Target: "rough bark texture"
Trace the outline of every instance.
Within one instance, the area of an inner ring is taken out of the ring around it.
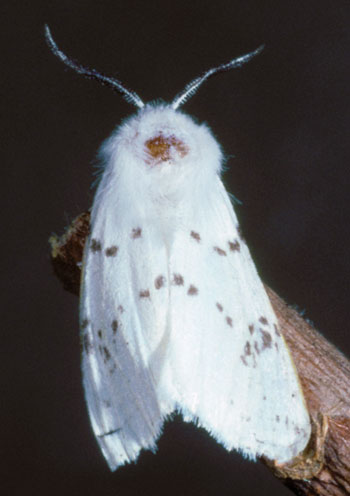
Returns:
[[[280,323],[282,331],[293,356],[299,375],[310,414],[313,421],[313,434],[306,450],[289,464],[277,465],[266,460],[262,460],[284,484],[298,495],[312,495],[337,496],[350,494],[350,363],[333,345],[328,342],[305,320],[270,289],[265,287]],[[89,232],[90,213],[86,212],[75,219],[62,237],[52,236],[50,240],[52,249],[51,257],[55,273],[61,281],[65,289],[75,294],[79,293],[82,256],[86,237]]]

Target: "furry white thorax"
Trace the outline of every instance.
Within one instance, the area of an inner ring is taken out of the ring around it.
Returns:
[[[104,198],[105,205],[108,197],[112,203],[116,202],[124,208],[128,205],[127,211],[137,208],[141,204],[143,209],[148,203],[153,209],[158,206],[162,207],[165,203],[167,209],[173,207],[178,211],[186,201],[195,202],[198,195],[202,197],[207,193],[210,197],[210,190],[215,179],[221,171],[222,153],[219,145],[206,124],[196,124],[193,119],[187,115],[166,105],[158,105],[148,104],[134,115],[125,120],[102,145],[99,155],[105,170],[97,194],[97,198]],[[159,135],[166,137],[175,137],[187,149],[184,156],[174,148],[169,159],[158,163],[152,161],[147,153],[145,143]]]

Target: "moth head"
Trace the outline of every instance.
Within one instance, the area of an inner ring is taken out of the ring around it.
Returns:
[[[263,50],[263,45],[254,51],[236,58],[227,63],[211,69],[188,83],[169,105],[159,105],[145,104],[139,96],[118,80],[104,75],[93,69],[88,69],[73,61],[60,50],[53,39],[49,28],[45,25],[45,34],[47,43],[54,54],[68,66],[89,79],[93,79],[121,94],[127,101],[139,109],[138,114],[126,120],[111,147],[117,144],[128,155],[140,159],[152,171],[157,170],[172,173],[177,169],[173,165],[183,166],[197,162],[203,159],[210,159],[214,155],[217,162],[221,157],[219,146],[213,136],[205,125],[198,125],[195,121],[178,110],[190,97],[194,95],[203,82],[214,75],[243,65]],[[181,170],[185,167],[176,167]]]
[[[177,168],[183,168],[200,158],[206,147],[205,141],[214,141],[213,137],[207,136],[208,128],[204,125],[197,124],[192,118],[168,105],[156,104],[146,104],[136,115],[131,117],[117,130],[119,150],[131,155],[145,168],[154,172],[167,170],[171,173]]]

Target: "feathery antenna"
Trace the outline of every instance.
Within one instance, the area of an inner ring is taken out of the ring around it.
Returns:
[[[263,44],[254,51],[236,58],[231,61],[230,62],[211,69],[204,73],[203,75],[196,78],[186,85],[183,91],[176,96],[172,103],[172,108],[176,110],[178,108],[182,105],[191,97],[195,94],[201,84],[207,80],[210,77],[218,73],[230,70],[241,66],[246,63],[252,58],[260,53],[263,50],[264,46]]]
[[[144,104],[140,97],[133,91],[129,90],[118,80],[101,74],[94,69],[88,69],[75,62],[63,53],[58,47],[53,39],[48,25],[45,25],[45,37],[48,45],[52,52],[65,64],[77,72],[90,79],[95,80],[121,94],[128,103],[130,103],[139,108],[144,107]]]

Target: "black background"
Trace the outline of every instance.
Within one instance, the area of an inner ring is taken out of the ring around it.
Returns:
[[[289,494],[260,463],[248,463],[236,454],[228,453],[204,432],[177,419],[166,426],[157,454],[143,453],[138,463],[110,473],[91,432],[81,387],[78,327],[78,298],[65,292],[50,271],[48,237],[53,232],[61,232],[73,217],[89,207],[92,201],[93,160],[99,144],[124,117],[135,111],[118,95],[68,70],[50,53],[43,39],[43,25],[47,21],[60,48],[84,64],[119,78],[147,101],[160,97],[169,102],[186,83],[205,70],[266,43],[265,51],[243,68],[210,79],[182,109],[209,124],[229,157],[224,178],[228,189],[243,202],[235,208],[262,278],[291,304],[296,304],[325,336],[350,356],[348,328],[350,267],[349,208],[349,129],[350,1],[239,1],[125,0],[40,2],[23,0],[0,3],[1,18],[2,154],[2,283],[3,323],[1,327],[1,467],[5,471],[0,482],[5,494],[176,495]]]

